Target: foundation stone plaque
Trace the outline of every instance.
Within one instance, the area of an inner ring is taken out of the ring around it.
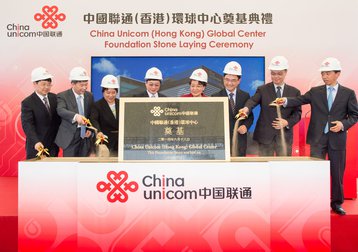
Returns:
[[[226,160],[230,159],[228,116],[228,99],[224,97],[206,97],[203,98],[121,98],[120,103],[119,160]]]

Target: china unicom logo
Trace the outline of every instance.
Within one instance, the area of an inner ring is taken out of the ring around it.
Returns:
[[[162,110],[160,106],[154,106],[153,109],[150,110],[150,114],[151,112],[154,116],[158,117],[164,112],[163,109]]]
[[[122,203],[125,203],[128,199],[128,191],[131,192],[136,192],[138,189],[138,183],[134,181],[126,181],[128,180],[128,176],[127,172],[123,171],[118,172],[118,173],[114,171],[111,171],[107,173],[107,181],[101,181],[97,183],[97,190],[100,192],[107,193],[107,200],[112,203],[114,203],[118,201]]]
[[[58,7],[56,6],[49,6],[45,5],[47,6],[43,6],[42,11],[41,13],[37,13],[34,15],[34,19],[37,21],[43,22],[42,23],[42,27],[45,29],[52,28],[50,29],[55,29],[58,27],[58,23],[63,21],[66,19],[66,15],[64,13],[60,13]]]

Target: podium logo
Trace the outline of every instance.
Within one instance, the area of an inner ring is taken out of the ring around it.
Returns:
[[[49,6],[45,5],[47,6],[42,7],[42,13],[37,13],[34,15],[34,19],[37,21],[42,21],[42,27],[45,29],[51,28],[52,29],[56,29],[58,26],[58,22],[61,22],[65,20],[66,19],[66,15],[62,13],[59,13],[59,10],[57,6]]]
[[[150,114],[151,112],[155,117],[159,117],[163,112],[164,114],[163,108],[162,110],[160,106],[154,106],[152,110],[150,110]]]
[[[114,171],[109,171],[107,175],[108,182],[102,181],[101,180],[98,184],[97,182],[97,190],[100,192],[104,192],[108,191],[107,198],[109,202],[113,203],[117,201],[124,203],[128,200],[128,196],[127,191],[134,192],[138,190],[138,183],[133,181],[129,182],[127,182],[128,176],[127,172],[123,171],[121,171],[118,173]]]

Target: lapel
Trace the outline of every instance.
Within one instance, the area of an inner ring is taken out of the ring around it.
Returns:
[[[328,106],[327,93],[327,89],[326,85],[322,85],[320,89],[319,90],[319,94],[321,98],[321,100],[324,102],[321,104],[324,104],[327,114],[329,111]]]
[[[340,85],[338,85],[338,89],[337,89],[335,98],[332,105],[331,110],[332,111],[335,106],[339,101],[342,96],[342,88],[341,84],[337,83]],[[327,109],[328,107],[328,99],[327,101]]]
[[[76,98],[72,89],[69,89],[67,93],[68,100],[70,105],[73,109],[74,112],[79,113],[78,107],[77,104]]]
[[[116,119],[113,114],[112,109],[111,111],[110,106],[104,98],[102,98],[102,106],[104,110],[103,112],[109,115],[111,119],[111,121],[117,120]],[[116,109],[117,111],[117,107],[116,105]]]
[[[241,107],[240,104],[242,99],[243,98],[239,96],[241,96],[241,92],[239,88],[237,86],[236,90],[236,94],[235,107],[234,116],[236,115],[238,111]]]
[[[116,117],[118,121],[119,113],[119,101],[117,98],[115,103],[116,105]]]
[[[284,89],[282,93],[282,97],[289,97],[290,89],[290,88],[286,82],[284,85]]]
[[[38,96],[35,91],[32,96],[33,101],[34,99],[35,108],[38,108],[44,112],[48,116],[50,116],[44,103]],[[52,104],[50,104],[50,107],[52,111]],[[49,98],[48,99],[49,101]]]
[[[88,111],[88,104],[89,106],[88,101],[88,95],[86,91],[83,95],[84,99],[84,105],[83,103],[84,108],[84,112],[86,118],[87,117]]]
[[[51,113],[52,115],[56,113],[57,102],[57,98],[56,95],[52,95],[52,93],[49,93],[48,96],[50,105]]]
[[[269,93],[268,93],[270,97],[270,100],[273,101],[277,98],[276,95],[275,87],[273,83],[273,82],[270,83],[266,85],[268,85],[268,89]],[[284,97],[283,95],[282,93],[282,97]]]

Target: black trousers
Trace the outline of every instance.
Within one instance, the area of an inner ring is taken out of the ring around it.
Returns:
[[[285,150],[283,145],[281,139],[280,135],[276,135],[273,139],[272,143],[268,144],[265,144],[259,143],[258,149],[259,151],[259,156],[274,156],[274,154],[277,156],[291,156],[292,154],[292,141],[286,142],[286,150]]]
[[[331,206],[332,208],[340,206],[344,202],[343,181],[345,167],[346,161],[346,150],[336,150],[331,147],[330,140],[330,134],[336,134],[334,133],[330,132],[323,135],[320,140],[318,144],[311,145],[311,154],[310,152],[311,157],[314,157],[322,159],[326,159],[327,154],[330,161],[331,186]]]
[[[91,138],[86,138],[82,139],[80,136],[80,128],[77,128],[77,129],[73,138],[69,146],[65,149],[63,149],[63,156],[66,157],[88,157],[92,148],[92,142]]]

